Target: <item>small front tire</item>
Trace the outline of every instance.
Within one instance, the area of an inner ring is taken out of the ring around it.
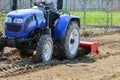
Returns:
[[[36,50],[36,54],[37,55],[33,56],[33,62],[37,62],[35,63],[41,62],[41,61],[45,63],[49,62],[52,58],[53,50],[53,42],[51,37],[47,35],[44,35],[40,37]]]

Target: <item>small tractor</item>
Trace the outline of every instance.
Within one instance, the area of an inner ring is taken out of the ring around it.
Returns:
[[[80,36],[79,27],[80,29],[80,19],[79,17],[65,14],[60,15],[58,19],[53,23],[51,24],[54,24],[54,27],[50,27],[49,18],[49,11],[50,13],[49,7],[45,6],[45,8],[46,15],[42,10],[38,9],[22,9],[13,11],[7,14],[6,18],[4,31],[5,35],[6,36],[0,37],[0,48],[1,54],[4,47],[11,47],[16,48],[21,51],[27,50],[31,49],[36,50],[36,54],[32,56],[32,60],[35,62],[42,62],[40,61],[46,62],[50,61],[52,58],[54,46],[55,42],[57,45],[58,50],[59,48],[59,52],[57,55],[65,58],[72,59],[76,56],[78,48],[79,48]],[[45,17],[46,16],[48,17]]]
[[[57,55],[68,59],[73,59],[77,54],[80,42],[80,34],[79,30],[80,26],[80,19],[79,17],[67,14],[61,14],[59,18],[53,23],[51,23],[55,25],[52,27],[50,26],[49,15],[50,11],[48,6],[44,6],[45,14],[42,10],[38,9],[22,9],[13,11],[8,13],[6,17],[4,32],[5,36],[0,37],[0,53],[2,56],[4,47],[8,47],[17,48],[20,52],[21,55],[27,54],[28,55],[34,52],[31,51],[32,50],[36,50],[36,54],[33,54],[32,56],[32,60],[35,62],[49,62],[52,58],[53,54],[54,44],[56,44],[58,50],[59,50]],[[25,54],[25,51],[29,51],[27,52]],[[57,9],[61,9],[61,7]],[[30,51],[32,52],[30,53],[29,53]]]

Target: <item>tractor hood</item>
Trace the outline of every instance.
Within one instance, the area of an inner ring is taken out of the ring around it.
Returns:
[[[24,18],[25,17],[29,15],[39,14],[42,13],[42,14],[44,13],[40,10],[36,9],[22,9],[20,10],[16,10],[11,12],[7,14],[7,16],[12,17]]]
[[[46,25],[45,22],[44,14],[43,11],[36,9],[23,9],[19,10],[16,10],[11,12],[7,14],[5,25],[5,36],[19,38],[25,38],[29,36],[30,32],[34,30],[35,29],[43,27]]]

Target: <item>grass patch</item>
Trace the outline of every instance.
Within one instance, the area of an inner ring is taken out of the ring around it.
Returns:
[[[0,37],[1,35],[1,31],[3,33],[4,32],[3,28],[4,30],[4,25],[6,14],[2,13],[1,15],[0,13]]]
[[[5,19],[6,15],[7,14],[4,13],[0,14],[0,19]]]
[[[106,26],[106,20],[107,22],[106,16],[106,12],[104,11],[87,11],[86,14],[86,25],[91,25],[102,26]],[[113,14],[112,17],[112,25],[115,26],[120,26],[120,21],[119,23],[120,19],[120,14],[119,16],[120,12],[120,11],[115,11],[111,14]],[[80,12],[73,12],[74,14],[75,15],[80,17],[81,19],[81,24],[84,24],[84,12],[82,11],[78,11]],[[109,27],[111,24],[111,15],[109,12]]]

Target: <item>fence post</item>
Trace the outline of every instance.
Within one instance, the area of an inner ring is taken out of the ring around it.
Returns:
[[[106,18],[107,22],[106,20],[106,26],[105,30],[107,33],[109,26],[109,2],[110,4],[109,0],[107,0],[106,4],[107,2],[106,7]]]
[[[111,14],[111,28],[113,23],[112,22],[112,14],[113,4],[113,0],[111,0],[111,6],[110,10]]]
[[[0,0],[0,13],[2,9],[2,0]]]
[[[74,13],[74,8],[75,4],[74,6],[74,0],[72,0],[72,16]]]
[[[17,8],[17,0],[13,0],[13,3],[12,10],[16,10]]]
[[[84,25],[83,29],[85,30],[86,26],[86,0],[84,0]]]
[[[2,0],[0,0],[0,18],[1,18],[2,6]]]
[[[30,9],[32,6],[33,1],[31,0],[30,1]]]

